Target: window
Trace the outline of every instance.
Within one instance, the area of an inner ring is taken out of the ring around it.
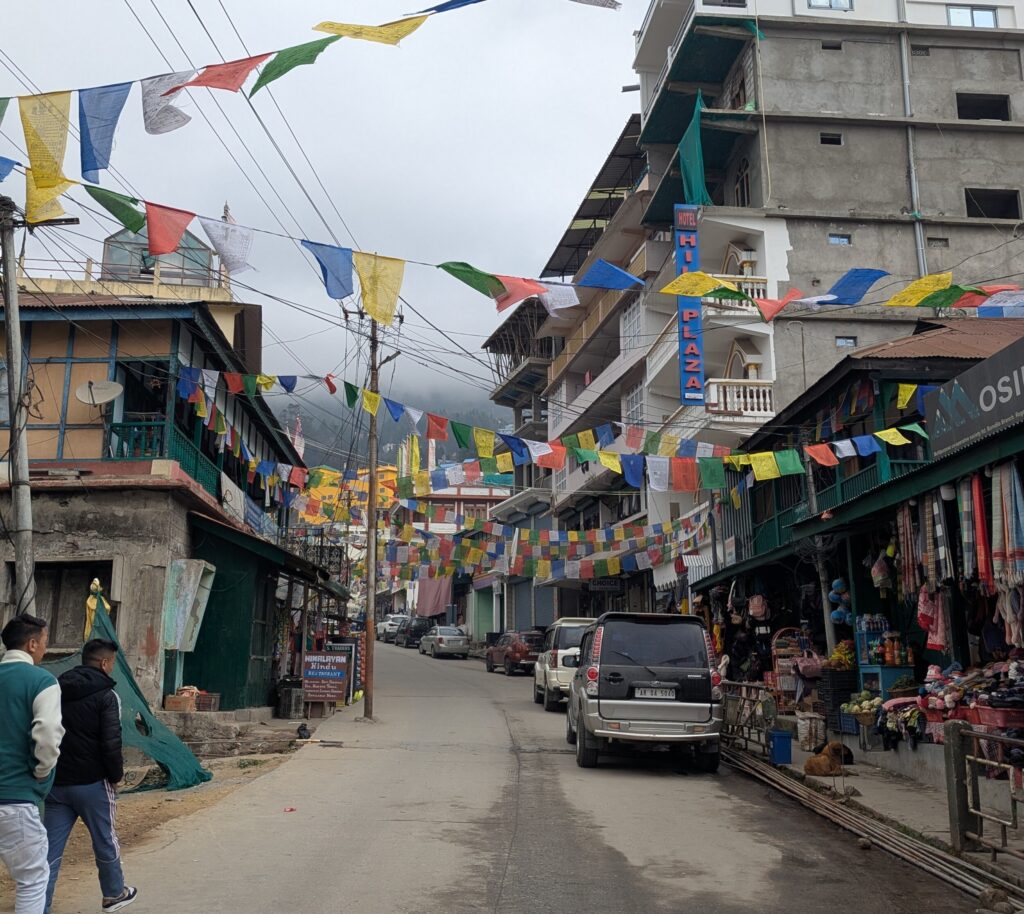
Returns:
[[[1003,219],[1021,219],[1019,191],[1010,189],[995,189],[965,188],[965,195],[967,216],[974,218]]]
[[[857,348],[857,336],[835,336],[835,344],[836,348]]]
[[[1004,94],[960,93],[956,93],[957,115],[958,119],[986,119],[1006,121],[1010,121],[1009,96]]]
[[[624,422],[635,425],[642,423],[643,417],[643,391],[641,385],[637,385],[627,391],[625,399],[624,410]]]
[[[622,313],[620,321],[621,347],[623,351],[633,350],[639,348],[641,343],[642,313],[643,315],[641,300],[637,297]]]
[[[838,246],[848,246],[852,245],[852,235],[839,233],[828,233],[828,244]]]
[[[737,173],[734,193],[735,205],[739,207],[750,207],[750,187],[749,160],[745,157],[740,160]]]
[[[911,51],[911,57],[926,57],[930,56],[930,47],[926,46],[912,46]]]
[[[822,50],[832,50],[839,51],[843,50],[843,42],[840,40],[821,40],[821,46]]]
[[[976,6],[951,5],[946,7],[949,25],[956,26],[982,28],[995,28],[997,24],[996,12],[995,8]]]
[[[811,9],[827,9],[849,11],[853,10],[853,0],[808,0],[808,7]]]
[[[484,503],[465,503],[463,509],[463,516],[466,518],[487,519],[488,513],[488,504]]]
[[[949,239],[945,237],[927,237],[927,246],[930,248],[949,248]]]
[[[842,146],[843,144],[843,134],[840,132],[821,132],[819,135],[819,141],[821,145]]]

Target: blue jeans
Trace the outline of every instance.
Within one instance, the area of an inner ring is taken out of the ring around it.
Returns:
[[[125,888],[120,858],[120,849],[115,831],[116,791],[106,780],[86,785],[54,786],[45,802],[44,821],[49,841],[49,882],[46,895],[46,914],[50,913],[55,885],[58,877],[65,846],[77,819],[81,818],[90,833],[103,898],[119,897]]]

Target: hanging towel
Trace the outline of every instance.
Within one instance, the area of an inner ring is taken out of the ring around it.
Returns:
[[[976,535],[974,524],[973,497],[972,483],[970,477],[959,480],[958,487],[958,501],[960,512],[961,539],[963,568],[963,575],[965,579],[973,578],[977,570]]]
[[[924,566],[925,579],[929,594],[936,592],[938,585],[938,574],[932,500],[934,496],[926,495],[919,501],[920,511],[920,528],[923,535],[922,562]]]
[[[983,481],[980,473],[976,473],[971,479],[974,520],[975,540],[979,580],[983,593],[990,595],[995,594],[995,585],[992,566],[992,555],[990,547],[983,494]]]
[[[937,579],[940,584],[945,581],[955,576],[951,552],[948,545],[945,528],[944,507],[941,497],[933,494],[931,498],[932,509],[935,528],[935,539]]]
[[[920,558],[914,533],[911,510],[909,504],[902,504],[897,515],[897,526],[900,554],[900,580],[902,596],[906,598],[914,595],[918,592],[920,585],[920,577],[919,568]]]

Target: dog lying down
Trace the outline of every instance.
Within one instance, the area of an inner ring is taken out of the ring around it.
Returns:
[[[806,775],[825,777],[843,774],[843,765],[852,763],[853,759],[852,752],[841,743],[837,741],[832,741],[821,747],[816,755],[812,756],[805,761],[804,770]]]

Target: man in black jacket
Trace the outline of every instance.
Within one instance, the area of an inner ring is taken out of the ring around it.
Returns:
[[[102,894],[102,909],[107,912],[117,911],[134,901],[138,890],[124,884],[119,846],[114,826],[116,803],[115,785],[123,778],[123,765],[119,699],[114,690],[116,683],[111,677],[118,649],[115,642],[95,638],[84,645],[81,665],[59,676],[65,734],[53,788],[45,804],[44,820],[48,836],[50,872],[45,911],[49,914],[65,846],[76,820],[80,817],[90,832]]]

